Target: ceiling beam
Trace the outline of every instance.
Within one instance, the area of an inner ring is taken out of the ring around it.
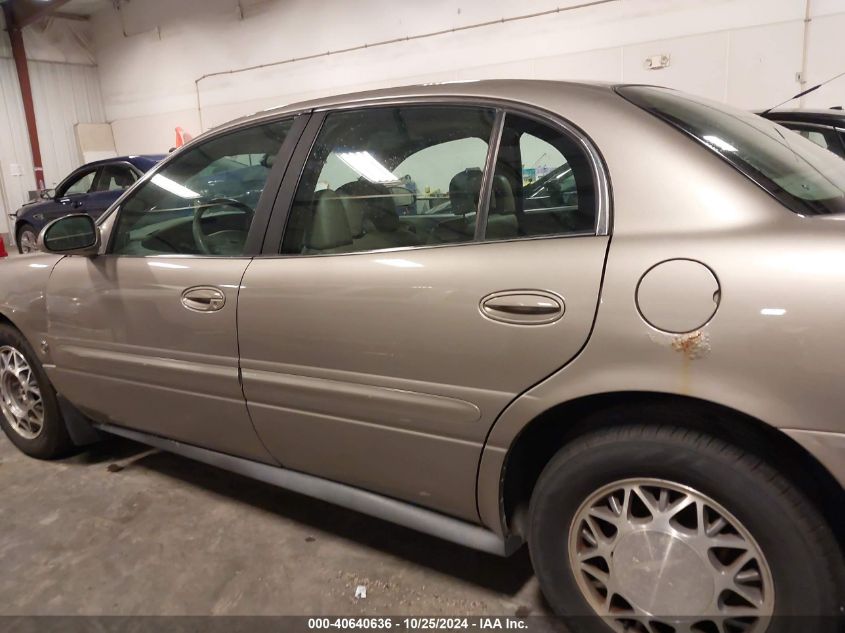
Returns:
[[[7,30],[15,29],[19,30],[39,20],[49,16],[70,0],[7,0],[4,5],[7,21],[11,18],[11,23],[7,23]]]

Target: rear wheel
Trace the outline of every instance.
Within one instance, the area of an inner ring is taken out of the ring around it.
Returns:
[[[32,225],[24,223],[19,229],[17,235],[17,246],[19,253],[23,254],[37,251],[37,240],[38,232]]]
[[[59,457],[67,453],[73,446],[60,412],[55,392],[29,344],[17,330],[5,324],[0,324],[0,425],[7,436],[21,451],[33,457],[47,459]]]
[[[543,470],[531,498],[529,541],[532,560],[543,591],[555,611],[566,616],[602,616],[573,618],[569,624],[574,631],[622,631],[636,633],[720,633],[836,630],[845,591],[842,553],[826,522],[798,490],[758,458],[710,436],[677,427],[638,425],[601,430],[583,437],[562,449]]]

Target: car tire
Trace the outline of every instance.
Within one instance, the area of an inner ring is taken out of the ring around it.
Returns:
[[[642,633],[670,631],[838,631],[845,613],[845,576],[842,551],[825,519],[797,488],[761,459],[713,436],[684,428],[662,425],[639,424],[607,428],[584,435],[561,449],[543,469],[530,499],[528,539],[531,558],[543,592],[555,612],[566,617],[573,632],[596,633],[615,630]],[[726,613],[738,609],[755,625],[719,628],[703,614]],[[675,513],[683,499],[692,500],[686,510]]]
[[[11,442],[25,454],[40,459],[52,459],[64,456],[74,448],[60,411],[55,391],[30,345],[19,331],[8,325],[0,323],[0,426]]]
[[[27,223],[23,223],[19,228],[17,232],[16,241],[18,251],[21,255],[27,252],[35,252],[38,234],[38,231],[31,225]],[[31,244],[31,249],[27,250],[24,250],[24,243]]]

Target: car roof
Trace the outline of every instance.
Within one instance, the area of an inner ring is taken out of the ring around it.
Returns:
[[[459,98],[469,97],[510,101],[532,105],[525,98],[525,91],[535,92],[545,90],[554,91],[559,95],[568,93],[581,96],[592,91],[611,91],[617,84],[601,82],[577,82],[542,80],[512,79],[494,79],[490,80],[460,80],[395,87],[334,95],[277,106],[236,119],[212,128],[195,138],[193,142],[209,134],[282,115],[305,111],[344,106],[369,104],[383,101],[387,102],[408,97]]]
[[[138,155],[128,155],[109,158],[90,162],[80,166],[78,169],[93,167],[119,162],[128,162],[134,164],[138,162],[144,163],[157,162],[163,159],[167,155],[163,154],[142,154]]]
[[[761,115],[769,119],[787,121],[813,123],[820,123],[832,125],[841,125],[845,124],[845,111],[837,109],[786,109],[782,110],[776,110]]]

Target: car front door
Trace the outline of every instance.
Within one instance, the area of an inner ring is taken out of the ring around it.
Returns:
[[[289,150],[301,125],[288,118],[220,133],[181,151],[135,189],[101,227],[109,239],[102,255],[92,258],[73,256],[62,259],[53,270],[47,289],[48,343],[54,365],[50,374],[59,392],[95,419],[258,460],[273,461],[261,445],[250,422],[239,381],[236,306],[242,277],[261,240]]]
[[[85,212],[89,193],[93,189],[97,179],[98,167],[80,169],[71,175],[56,188],[53,203],[44,212],[44,221],[49,221],[71,213]]]
[[[362,108],[315,115],[297,150],[305,166],[289,169],[268,233],[265,257],[255,260],[245,274],[238,307],[242,377],[251,417],[266,447],[284,466],[400,498],[476,521],[475,488],[480,452],[493,420],[516,396],[570,361],[587,342],[596,311],[608,239],[606,181],[589,145],[573,129],[485,106],[413,105]],[[547,203],[526,200],[524,172],[542,162],[544,174],[563,167],[573,172],[573,190]],[[399,215],[408,195],[395,195],[396,183],[411,181],[430,197],[445,196],[436,223],[427,225]]]

